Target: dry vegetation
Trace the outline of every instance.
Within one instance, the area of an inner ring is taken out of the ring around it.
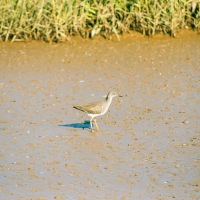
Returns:
[[[146,35],[153,35],[161,32],[175,37],[177,30],[186,28],[199,29],[200,27],[200,13],[199,15],[200,6],[199,0],[117,0],[1,0],[0,11],[0,39],[3,41],[8,41],[41,40],[52,42],[67,41],[71,35],[80,35],[87,38],[96,35],[101,35],[106,38],[110,38],[113,33],[119,38],[119,35],[130,30],[138,31]]]

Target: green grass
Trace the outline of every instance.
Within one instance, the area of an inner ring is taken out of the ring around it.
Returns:
[[[176,36],[178,30],[186,28],[186,27],[198,30],[200,29],[200,15],[199,13],[200,7],[198,3],[195,10],[192,13],[192,3],[199,0],[113,0],[42,0],[1,0],[0,9],[0,39],[3,41],[43,40],[49,42],[56,42],[65,41],[74,35],[79,35],[85,38],[90,38],[96,35],[100,35],[106,38],[110,38],[111,34],[115,34],[119,39],[119,35],[126,32],[135,31],[141,32],[142,34],[150,36],[160,33],[168,34],[172,36]]]

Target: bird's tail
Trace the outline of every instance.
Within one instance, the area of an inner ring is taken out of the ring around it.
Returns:
[[[83,108],[80,106],[74,106],[72,107],[76,109],[84,112]]]

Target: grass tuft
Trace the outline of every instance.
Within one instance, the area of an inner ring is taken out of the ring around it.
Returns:
[[[196,30],[200,30],[200,0],[1,0],[0,11],[0,39],[3,41],[9,41],[43,40],[49,42],[62,42],[67,40],[74,35],[79,35],[85,38],[91,38],[96,35],[100,35],[106,38],[111,38],[112,34],[115,34],[119,40],[121,34],[132,31],[132,30],[140,32],[145,35],[151,36],[161,32],[172,36],[176,36],[178,30],[187,28],[191,28]]]

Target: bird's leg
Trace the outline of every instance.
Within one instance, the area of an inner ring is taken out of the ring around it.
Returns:
[[[93,126],[92,121],[92,117],[90,120],[90,124],[91,132],[93,132],[93,127],[92,129]]]
[[[94,121],[98,132],[98,127],[97,122],[95,117],[94,120]]]

